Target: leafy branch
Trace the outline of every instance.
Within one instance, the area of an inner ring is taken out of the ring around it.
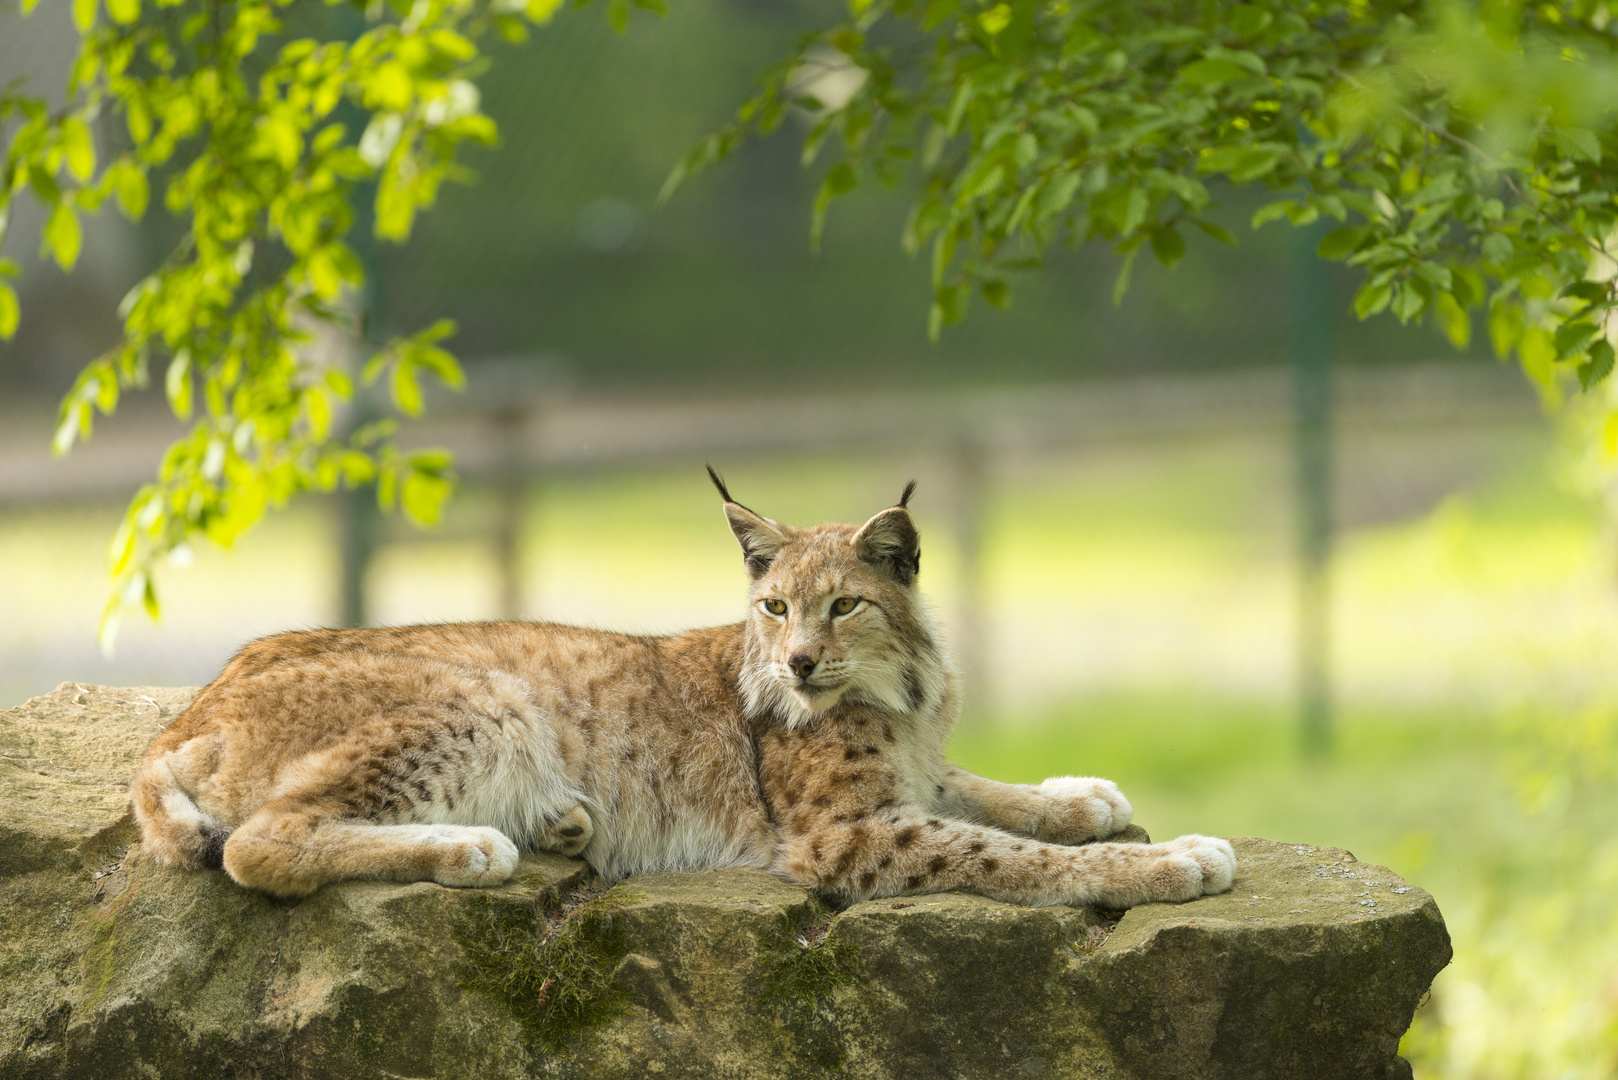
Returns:
[[[1116,4],[1085,0],[1043,4],[966,0],[851,0],[845,19],[800,41],[793,54],[767,70],[731,122],[695,147],[671,174],[666,190],[775,127],[794,109],[812,118],[805,159],[832,145],[810,228],[817,236],[826,207],[868,182],[915,182],[916,192],[902,242],[911,252],[931,251],[930,335],[963,318],[974,292],[996,307],[1009,304],[1014,274],[1039,267],[1053,244],[1106,243],[1123,258],[1113,295],[1120,300],[1143,247],[1170,268],[1184,256],[1188,229],[1229,244],[1237,239],[1212,219],[1215,181],[1277,192],[1250,223],[1337,221],[1318,253],[1361,270],[1354,309],[1362,319],[1387,310],[1406,323],[1429,320],[1463,348],[1479,312],[1500,355],[1513,354],[1550,398],[1572,377],[1588,389],[1611,375],[1615,263],[1608,253],[1618,214],[1618,26],[1594,0],[1535,5],[1449,0]],[[803,75],[810,57],[837,57],[863,75],[845,101],[805,100]]]
[[[380,502],[422,523],[435,521],[455,479],[447,452],[399,450],[392,419],[354,425],[355,372],[348,356],[359,339],[355,304],[367,270],[351,243],[356,204],[370,200],[376,236],[397,243],[409,238],[416,215],[434,204],[441,184],[469,176],[456,157],[463,143],[495,144],[495,123],[481,111],[476,79],[488,65],[478,43],[495,33],[516,41],[551,18],[562,0],[389,0],[363,5],[325,0],[73,0],[73,18],[81,36],[64,107],[55,111],[14,85],[0,94],[0,133],[12,128],[0,169],[0,244],[13,202],[26,190],[47,209],[41,253],[70,271],[82,254],[81,214],[96,213],[110,197],[130,220],[144,216],[156,185],[165,209],[184,222],[183,236],[162,263],[123,298],[121,341],[85,367],[62,402],[53,446],[59,455],[91,435],[95,415],[114,413],[124,393],[160,380],[171,411],[192,427],[166,451],[156,478],[133,497],[108,553],[114,588],[102,620],[101,639],[109,647],[123,610],[159,611],[153,575],[160,557],[184,558],[196,536],[227,546],[265,512],[301,493],[376,483]],[[458,388],[464,380],[456,359],[438,345],[455,327],[442,321],[382,347],[358,374],[363,385],[389,375],[392,403],[407,417],[422,411],[421,376]],[[13,260],[0,260],[0,337],[12,337],[21,318]]]

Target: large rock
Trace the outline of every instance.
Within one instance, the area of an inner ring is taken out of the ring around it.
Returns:
[[[834,915],[803,890],[756,871],[645,875],[606,889],[582,863],[548,855],[526,857],[514,881],[490,891],[352,881],[295,903],[241,890],[219,872],[173,872],[143,859],[125,806],[126,782],[147,742],[187,704],[194,690],[64,687],[0,715],[0,1075],[9,1078],[283,1078],[732,1077],[985,1078],[1014,1077],[1382,1079],[1410,1075],[1395,1049],[1418,1001],[1451,954],[1446,930],[1430,895],[1340,850],[1238,837],[1239,874],[1233,892],[1181,905],[1149,905],[1119,914],[1078,908],[1024,908],[959,893],[866,902]]]

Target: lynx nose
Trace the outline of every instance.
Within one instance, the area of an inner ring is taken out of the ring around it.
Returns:
[[[804,653],[797,653],[788,658],[788,665],[797,677],[807,679],[813,672],[817,663]]]

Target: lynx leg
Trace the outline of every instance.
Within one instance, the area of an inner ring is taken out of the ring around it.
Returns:
[[[952,766],[944,778],[937,809],[944,814],[1052,843],[1077,844],[1113,836],[1126,828],[1132,816],[1132,807],[1112,781],[1087,777],[1053,777],[1037,785],[1008,784],[981,777]]]
[[[535,847],[540,850],[556,852],[571,857],[578,856],[588,845],[593,835],[593,822],[582,805],[576,805],[537,835],[535,839]]]
[[[1162,844],[1098,843],[1076,847],[1048,844],[969,823],[896,816],[883,822],[825,827],[788,838],[776,869],[792,880],[851,902],[883,896],[962,890],[1025,905],[1080,904],[1122,909],[1149,902],[1184,901],[1231,888],[1236,861],[1230,845],[1222,839],[1190,835]]]
[[[264,806],[232,833],[222,852],[224,869],[239,884],[282,896],[305,896],[331,881],[360,878],[407,882],[429,880],[448,886],[488,886],[506,881],[518,866],[518,850],[509,838],[494,828],[437,824],[377,825],[357,819],[319,815],[305,807],[271,803]]]

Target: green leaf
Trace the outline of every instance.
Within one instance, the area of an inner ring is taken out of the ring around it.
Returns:
[[[173,357],[168,367],[165,377],[165,393],[175,415],[181,419],[189,419],[193,405],[193,381],[191,375],[191,355],[188,349],[181,349]]]
[[[50,253],[64,270],[72,270],[81,251],[82,233],[77,217],[66,202],[57,202],[43,232],[42,254]]]
[[[1494,303],[1489,310],[1488,327],[1493,347],[1497,356],[1504,358],[1517,345],[1524,328],[1524,319],[1521,307],[1514,303],[1502,300]]]
[[[20,321],[20,308],[16,294],[9,284],[0,281],[0,339],[8,340],[14,336]]]
[[[1392,296],[1392,287],[1390,283],[1373,284],[1368,282],[1359,289],[1354,302],[1354,312],[1362,320],[1385,309],[1390,303]]]
[[[1483,277],[1475,268],[1464,266],[1453,267],[1453,290],[1455,299],[1464,308],[1469,309],[1483,303],[1487,293]]]
[[[372,480],[376,475],[375,464],[369,455],[357,450],[347,450],[340,455],[338,462],[344,479],[350,488],[357,487]]]
[[[409,458],[410,467],[415,471],[436,474],[446,473],[453,465],[453,454],[445,448],[431,448],[413,451]]]
[[[1573,297],[1591,303],[1598,303],[1604,301],[1611,295],[1613,282],[1608,281],[1577,280],[1567,285],[1558,293],[1559,297]]]
[[[1295,204],[1290,200],[1279,200],[1267,204],[1259,208],[1252,216],[1249,227],[1256,230],[1269,223],[1286,217]]]
[[[965,315],[968,296],[968,289],[965,282],[954,282],[942,286],[935,290],[935,302],[939,307],[944,325],[952,325],[959,322]]]
[[[1012,12],[1010,6],[1005,3],[999,3],[978,16],[977,21],[984,33],[991,37],[998,35],[1009,25],[1012,19]]]
[[[1234,246],[1238,245],[1237,238],[1227,229],[1215,223],[1197,218],[1191,218],[1191,223],[1211,238],[1223,244]]]
[[[1112,301],[1115,307],[1120,307],[1123,299],[1128,289],[1135,260],[1140,249],[1136,248],[1126,252],[1112,290]]]
[[[431,473],[412,471],[406,477],[401,487],[400,500],[402,508],[406,515],[418,524],[429,525],[437,523],[444,503],[451,493],[452,487],[449,480]]]
[[[1185,251],[1184,238],[1171,224],[1150,231],[1150,240],[1153,253],[1164,266],[1172,268],[1183,258]]]
[[[811,250],[818,251],[826,214],[832,200],[853,190],[858,185],[858,175],[853,165],[843,160],[831,168],[823,180],[815,200],[811,220]]]
[[[1268,28],[1273,20],[1271,13],[1254,4],[1241,4],[1233,8],[1229,14],[1231,31],[1241,37],[1253,37]]]
[[[1321,258],[1333,261],[1339,261],[1350,256],[1371,233],[1371,227],[1367,225],[1336,228],[1322,238],[1317,247],[1317,253]]]
[[[1552,142],[1559,153],[1566,157],[1598,164],[1601,160],[1601,149],[1599,139],[1595,132],[1581,128],[1555,128],[1551,132]]]
[[[117,171],[116,190],[120,208],[127,218],[135,220],[143,216],[148,203],[148,184],[144,169],[132,161],[125,161]]]
[[[1436,294],[1434,301],[1434,316],[1441,329],[1456,348],[1465,349],[1470,342],[1471,322],[1469,315],[1450,292],[1441,291]]]
[[[1485,258],[1495,264],[1505,264],[1511,260],[1515,250],[1511,238],[1501,233],[1490,233],[1480,244],[1480,249]]]
[[[361,371],[361,385],[369,386],[375,383],[391,358],[390,352],[383,351],[374,354],[368,359]]]
[[[452,318],[440,318],[427,328],[415,334],[412,340],[421,344],[431,344],[445,339],[454,335],[458,332],[458,323]]]
[[[1126,236],[1135,231],[1145,220],[1150,209],[1150,198],[1147,192],[1139,187],[1118,186],[1109,188],[1092,200],[1093,213],[1100,215],[1118,235]]]
[[[140,0],[107,0],[107,11],[114,21],[122,25],[128,25],[134,23],[140,16]]]
[[[1062,211],[1069,205],[1078,189],[1081,178],[1080,173],[1068,172],[1057,177],[1041,188],[1035,204],[1037,215],[1044,216]]]
[[[1578,368],[1578,377],[1582,388],[1587,391],[1607,378],[1613,372],[1615,357],[1614,347],[1605,338],[1597,341],[1590,347],[1588,360]]]
[[[1392,312],[1402,323],[1406,323],[1420,315],[1426,308],[1427,302],[1414,281],[1406,281],[1394,289],[1391,305]]]
[[[130,563],[136,547],[136,533],[132,519],[127,514],[119,527],[109,548],[108,555],[109,573],[115,576],[121,575]]]
[[[401,358],[395,366],[392,385],[394,401],[401,411],[412,417],[421,415],[424,406],[422,392],[415,374],[414,365],[405,358]]]
[[[1280,160],[1278,149],[1268,146],[1223,146],[1199,156],[1197,168],[1201,173],[1225,173],[1234,181],[1243,182],[1261,177],[1274,170]]]
[[[1010,291],[1009,286],[1005,281],[997,279],[990,279],[983,282],[981,286],[981,292],[986,302],[999,309],[1004,310],[1008,308],[1010,303]]]
[[[432,347],[420,347],[413,351],[412,358],[415,364],[431,371],[448,387],[458,390],[464,387],[466,379],[463,371],[456,359],[446,351]]]
[[[73,0],[72,9],[72,15],[75,25],[81,34],[86,33],[93,27],[97,9],[97,0]]]
[[[87,181],[95,170],[96,157],[90,130],[84,122],[76,117],[69,117],[63,121],[60,130],[61,147],[70,173],[81,182]]]
[[[1523,330],[1517,344],[1518,352],[1524,372],[1537,384],[1544,393],[1553,399],[1559,397],[1555,367],[1556,351],[1551,335],[1542,328],[1535,326],[1526,326]]]
[[[1557,360],[1564,360],[1582,352],[1586,343],[1599,332],[1599,328],[1585,320],[1573,320],[1562,324],[1554,334],[1553,339]]]
[[[1196,61],[1182,67],[1177,76],[1177,81],[1183,85],[1207,88],[1215,87],[1239,80],[1253,77],[1253,73],[1241,65],[1225,59],[1209,58]]]

